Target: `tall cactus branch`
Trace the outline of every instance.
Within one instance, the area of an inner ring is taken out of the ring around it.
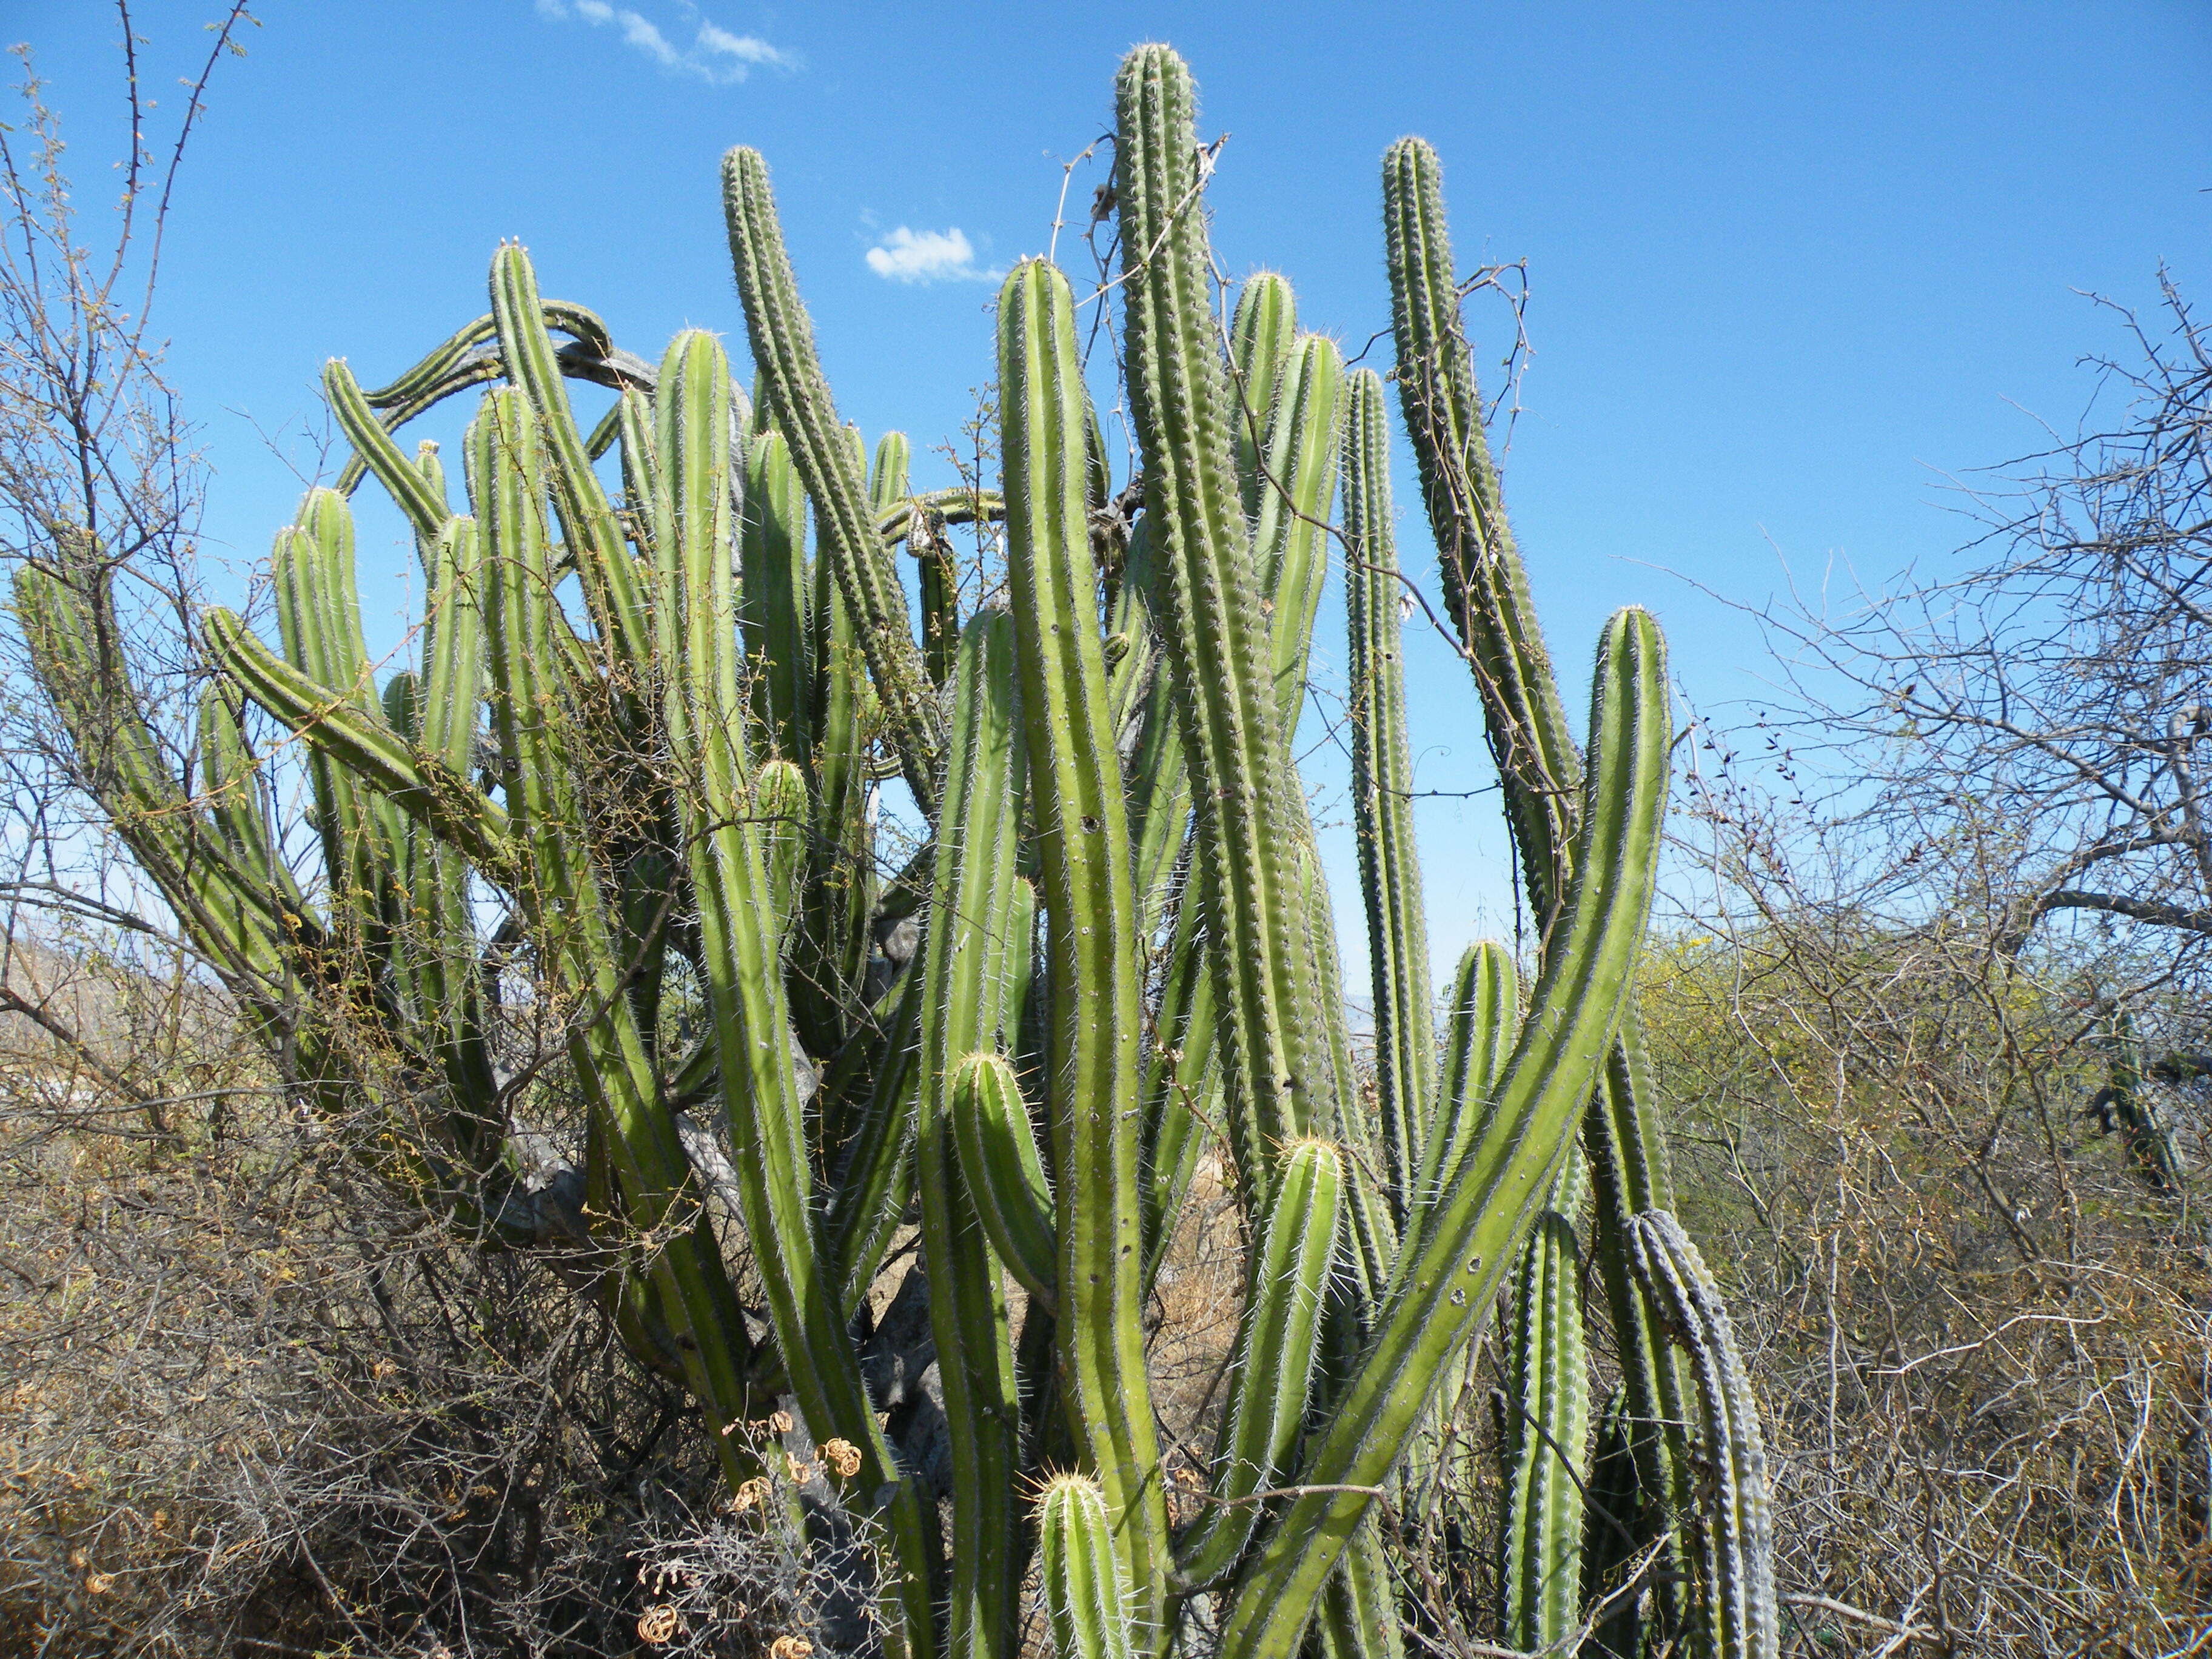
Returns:
[[[1434,1034],[1425,913],[1413,826],[1411,760],[1407,734],[1400,603],[1389,468],[1389,436],[1380,376],[1362,368],[1351,377],[1344,435],[1343,501],[1352,750],[1352,800],[1361,879],[1369,921],[1377,1085],[1391,1200],[1401,1229],[1406,1224],[1426,1151],[1419,1127],[1429,1120],[1435,1086]]]
[[[1164,1644],[1168,1552],[1165,1502],[1143,1349],[1144,1249],[1138,1158],[1141,977],[1122,787],[1110,722],[1085,498],[1085,409],[1070,289],[1055,269],[1034,261],[1016,268],[1000,293],[999,343],[1001,438],[1012,592],[1042,893],[1048,924],[1051,1018],[1046,1070],[1054,1149],[1061,1290],[1057,1313],[1060,1366],[1071,1427],[1096,1476],[1130,1577],[1135,1648],[1150,1653]]]
[[[905,601],[870,501],[866,472],[842,426],[816,354],[811,325],[800,299],[777,218],[765,161],[756,150],[740,147],[729,151],[723,163],[723,198],[732,256],[754,357],[774,423],[785,435],[816,511],[818,538],[854,618],[869,670],[890,716],[902,774],[926,817],[934,817],[942,723]]]
[[[1610,621],[1599,652],[1576,881],[1514,1056],[1490,1103],[1480,1135],[1437,1206],[1426,1234],[1407,1240],[1395,1285],[1356,1372],[1297,1473],[1304,1492],[1287,1504],[1244,1575],[1222,1634],[1222,1654],[1234,1659],[1289,1652],[1314,1611],[1328,1578],[1374,1501],[1371,1497],[1419,1424],[1443,1369],[1486,1315],[1555,1174],[1625,1005],[1651,896],[1668,772],[1663,646],[1649,616],[1626,609]]]
[[[1231,459],[1232,404],[1215,343],[1195,136],[1195,93],[1187,66],[1167,47],[1144,46],[1128,54],[1117,81],[1116,191],[1121,220],[1130,396],[1145,459],[1146,515],[1164,576],[1162,631],[1196,799],[1199,853],[1206,861],[1233,1147],[1240,1175],[1264,1211],[1282,1146],[1334,1115],[1333,1077],[1310,951],[1301,948],[1304,916],[1296,864],[1299,827],[1287,821],[1290,781],[1269,666],[1269,641]]]

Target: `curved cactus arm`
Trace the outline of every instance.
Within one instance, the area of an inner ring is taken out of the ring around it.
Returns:
[[[1519,1021],[1519,981],[1510,951],[1497,941],[1484,940],[1464,951],[1455,975],[1437,1091],[1437,1111],[1424,1150],[1412,1207],[1417,1218],[1424,1221],[1467,1156],[1481,1127],[1489,1097],[1509,1058]]]
[[[1300,339],[1284,366],[1273,411],[1267,420],[1264,471],[1254,536],[1254,556],[1261,588],[1271,608],[1271,666],[1278,716],[1286,748],[1295,735],[1304,705],[1314,623],[1327,571],[1330,514],[1337,487],[1343,380],[1343,356],[1333,341],[1316,334]]]
[[[458,368],[477,355],[479,348],[495,338],[499,326],[495,314],[487,313],[465,325],[392,382],[364,392],[366,401],[379,410],[404,407],[448,380]],[[580,349],[600,359],[615,356],[610,331],[595,313],[572,301],[540,300],[541,312],[547,326],[571,335]]]
[[[391,410],[408,406],[435,389],[446,385],[462,367],[477,361],[484,355],[479,349],[496,337],[496,319],[488,313],[474,319],[431,350],[391,382],[364,392],[364,400],[376,410]]]
[[[664,726],[679,775],[685,847],[700,915],[700,942],[744,1223],[787,1379],[817,1443],[841,1436],[861,1449],[864,1486],[884,1507],[899,1570],[895,1592],[908,1652],[923,1656],[933,1647],[931,1574],[934,1516],[924,1516],[917,1484],[903,1477],[869,1401],[815,1231],[812,1176],[774,930],[767,925],[769,880],[757,830],[750,820],[733,571],[728,363],[714,337],[696,330],[679,334],[665,358],[654,404],[661,487],[653,506],[659,595],[653,609],[659,659],[665,666]]]
[[[1229,357],[1237,402],[1235,411],[1235,459],[1243,515],[1249,523],[1261,517],[1267,434],[1284,366],[1297,337],[1295,298],[1290,283],[1278,273],[1257,272],[1241,288],[1231,320]]]
[[[1240,1578],[1220,1650],[1229,1659],[1288,1653],[1311,1616],[1328,1575],[1373,1499],[1327,1487],[1379,1487],[1422,1419],[1442,1370],[1486,1313],[1553,1177],[1626,1000],[1651,896],[1668,778],[1668,738],[1662,647],[1656,626],[1644,612],[1627,609],[1612,618],[1600,646],[1577,883],[1520,1041],[1471,1153],[1438,1202],[1427,1234],[1407,1243],[1398,1285],[1380,1316],[1361,1364],[1301,1466],[1297,1484],[1320,1488],[1291,1502]]]
[[[1717,1488],[1699,1529],[1704,1634],[1715,1659],[1775,1659],[1779,1645],[1770,1504],[1758,1408],[1723,1302],[1695,1246],[1670,1213],[1656,1210],[1638,1215],[1630,1224],[1635,1270],[1663,1307],[1672,1336],[1686,1348],[1697,1376],[1700,1448]]]
[[[640,664],[650,657],[652,634],[639,568],[629,554],[622,525],[597,476],[570,407],[528,257],[519,243],[506,243],[494,257],[490,281],[493,311],[507,377],[526,399],[539,427],[556,512],[579,576],[595,633],[620,660]]]
[[[311,679],[268,650],[234,613],[216,606],[203,615],[203,629],[211,656],[257,702],[307,742],[318,756],[385,793],[404,811],[452,844],[497,882],[511,882],[517,851],[507,813],[429,751],[406,744],[381,719],[368,716],[349,698]]]
[[[1579,1284],[1581,1258],[1572,1227],[1562,1214],[1547,1211],[1524,1249],[1507,1353],[1509,1382],[1506,1424],[1503,1626],[1505,1641],[1526,1651],[1562,1648],[1581,1617],[1580,1576],[1584,1521],[1582,1467],[1589,1431],[1589,1372]]]
[[[1343,1153],[1334,1143],[1309,1139],[1290,1148],[1283,1162],[1278,1197],[1249,1266],[1245,1299],[1233,1356],[1234,1378],[1216,1452],[1210,1504],[1178,1548],[1177,1568],[1190,1588],[1201,1589],[1233,1568],[1263,1516],[1253,1496],[1268,1488],[1290,1460],[1307,1411],[1309,1386],[1317,1356],[1323,1295],[1340,1241],[1347,1175]]]
[[[362,392],[363,401],[380,413],[379,423],[390,433],[451,396],[500,377],[503,372],[495,347],[487,345],[496,335],[495,319],[488,313],[471,321],[387,385]],[[370,466],[364,447],[356,442],[356,453],[341,471],[335,487],[349,496]]]
[[[1069,1424],[1096,1473],[1130,1571],[1139,1650],[1150,1653],[1161,1640],[1169,1556],[1164,1496],[1144,1355],[1138,1070],[1142,984],[1121,781],[1106,706],[1107,685],[1085,501],[1085,395],[1068,284],[1055,269],[1034,260],[1016,268],[1002,288],[998,317],[1001,449],[1007,507],[1008,568],[1042,897],[1049,923],[1050,1023],[1046,1075],[1054,1139],[1060,1289],[1056,1327]]]
[[[1412,811],[1413,773],[1407,731],[1400,603],[1389,463],[1390,436],[1381,378],[1362,368],[1349,378],[1343,436],[1342,489],[1352,760],[1352,797],[1369,937],[1379,1112],[1393,1211],[1402,1228],[1416,1206],[1425,1176],[1433,1182],[1422,1133],[1435,1098],[1435,1042],[1425,915]]]
[[[1390,147],[1383,163],[1384,214],[1400,396],[1438,551],[1444,599],[1465,648],[1484,707],[1487,737],[1504,787],[1508,815],[1540,929],[1548,927],[1571,878],[1572,805],[1582,770],[1501,497],[1484,429],[1482,404],[1463,327],[1436,153],[1425,141],[1408,137]]]
[[[908,534],[917,518],[933,520],[945,526],[1003,522],[1005,504],[1000,492],[960,485],[902,495],[878,506],[877,528],[886,547]]]
[[[341,429],[360,459],[384,486],[410,524],[420,548],[433,546],[450,512],[443,495],[398,447],[362,395],[358,384],[345,361],[333,358],[325,366],[322,379],[325,398]]]
[[[1005,1291],[988,1224],[991,1206],[960,1143],[961,1100],[977,1061],[1006,1065],[997,1055],[975,1052],[994,1040],[1000,1012],[993,973],[1005,965],[1004,934],[1027,909],[1017,901],[1016,856],[1022,821],[1022,754],[1015,716],[1014,625],[1002,611],[979,615],[961,638],[938,834],[962,855],[938,862],[922,953],[920,1085],[915,1158],[922,1239],[952,1464],[951,1575],[947,1652],[968,1659],[1007,1653],[1018,1625],[1018,1577],[1011,1571],[1021,1413]],[[1013,1113],[1028,1125],[1018,1089],[1010,1089]]]
[[[756,717],[776,753],[805,765],[811,755],[810,723],[813,665],[809,628],[810,594],[805,558],[805,501],[799,479],[782,434],[770,430],[755,438],[747,454],[740,542],[740,611]]]
[[[1052,1193],[1012,1064],[998,1053],[977,1053],[960,1060],[951,1080],[950,1103],[963,1182],[974,1198],[982,1228],[1009,1272],[1048,1309],[1057,1305],[1057,1253]]]
[[[70,735],[82,780],[131,852],[162,886],[194,944],[241,988],[264,1030],[275,1033],[297,1028],[289,1009],[292,984],[283,946],[311,923],[277,891],[210,842],[167,765],[131,684],[103,592],[88,592],[77,577],[25,562],[14,574],[13,599],[35,677]],[[96,573],[88,582],[103,585],[109,578]]]
[[[1334,1121],[1331,1065],[1322,1027],[1325,989],[1314,984],[1294,858],[1302,825],[1286,821],[1293,790],[1268,668],[1270,643],[1231,459],[1233,404],[1214,333],[1194,126],[1195,93],[1186,65],[1167,47],[1146,45],[1125,58],[1117,82],[1116,189],[1124,264],[1130,397],[1144,456],[1146,514],[1162,572],[1162,629],[1196,803],[1199,854],[1212,867],[1218,983],[1232,1148],[1243,1178],[1264,1212],[1280,1147],[1313,1126]]]
[[[776,428],[784,434],[815,509],[817,544],[855,620],[860,648],[889,716],[904,777],[926,817],[934,817],[942,723],[871,501],[864,468],[839,423],[777,220],[765,161],[757,151],[740,147],[729,151],[723,163],[723,195],[731,252],[764,404]]]
[[[390,384],[362,393],[387,432],[394,431],[451,396],[505,374],[504,362],[495,340],[498,327],[496,316],[488,313],[471,321]],[[637,384],[650,389],[653,369],[641,360],[614,348],[605,323],[586,307],[556,299],[538,301],[546,326],[574,336],[573,343],[555,355],[562,373],[614,386]],[[349,496],[367,472],[368,462],[357,452],[341,471],[335,487]]]
[[[1117,1548],[1108,1506],[1097,1483],[1080,1474],[1060,1474],[1047,1482],[1040,1497],[1038,1524],[1042,1560],[1042,1589],[1058,1659],[1127,1659],[1143,1649],[1132,1640],[1135,1599]]]

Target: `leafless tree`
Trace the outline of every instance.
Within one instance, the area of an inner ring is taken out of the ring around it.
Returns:
[[[2193,982],[2212,945],[2212,830],[2204,800],[2206,743],[2212,738],[2212,337],[2170,280],[2161,279],[2162,305],[2146,316],[2113,306],[2129,346],[2125,356],[2093,359],[2098,392],[2081,433],[2002,468],[1966,497],[1983,529],[1966,553],[1985,556],[1966,570],[1882,594],[1845,616],[1773,612],[1767,619],[1790,646],[1811,714],[1766,733],[1816,775],[1830,769],[1851,779],[1844,797],[1828,800],[1893,853],[1890,892],[1917,896],[1928,915],[1974,916],[1999,949],[2016,953],[2034,937],[2090,924],[2152,981]],[[1849,753],[1848,766],[1826,769],[1814,747]]]

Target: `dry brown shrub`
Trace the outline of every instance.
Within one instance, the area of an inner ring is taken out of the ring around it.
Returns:
[[[1789,1651],[2182,1655],[2212,1639],[2206,1580],[2207,1384],[2212,1376],[2212,1278],[2196,1182],[2155,1191],[2136,1161],[2081,1109],[2106,1074],[2078,954],[2002,955],[1969,927],[1879,927],[1850,906],[1821,906],[1801,890],[1747,925],[1677,938],[1654,955],[1642,986],[1674,1134],[1685,1209],[1724,1279],[1770,1425]]]

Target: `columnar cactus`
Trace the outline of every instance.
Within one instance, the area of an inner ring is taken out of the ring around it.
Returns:
[[[1629,994],[1653,884],[1669,742],[1662,642],[1648,615],[1622,610],[1598,644],[1585,748],[1574,744],[1502,509],[1459,319],[1434,158],[1413,140],[1392,151],[1385,187],[1402,404],[1544,944],[1525,1011],[1510,952],[1479,945],[1463,960],[1438,1038],[1414,845],[1382,381],[1298,326],[1287,282],[1248,283],[1222,350],[1188,71],[1164,46],[1139,47],[1120,74],[1115,181],[1127,385],[1142,471],[1117,492],[1082,374],[1068,282],[1042,260],[1018,264],[998,302],[999,489],[913,494],[897,434],[867,457],[823,380],[760,155],[732,152],[723,195],[759,399],[749,406],[713,336],[684,332],[656,367],[617,349],[596,316],[543,295],[520,246],[495,255],[489,312],[382,389],[333,363],[324,385],[355,458],[277,538],[276,650],[228,611],[210,611],[195,798],[135,715],[96,549],[23,572],[15,599],[42,678],[116,827],[240,995],[305,1103],[358,1126],[361,1157],[487,1247],[557,1249],[641,1359],[690,1389],[734,1484],[757,1474],[738,1424],[785,1401],[816,1442],[851,1447],[847,1505],[872,1522],[888,1643],[908,1654],[1011,1655],[1030,1552],[1063,1654],[1161,1654],[1201,1626],[1232,1656],[1396,1652],[1403,1533],[1391,1508],[1492,1309],[1512,1302],[1503,1627],[1523,1647],[1565,1641],[1599,1595],[1656,1632],[1719,1655],[1771,1650],[1771,1584],[1755,1415],[1712,1288],[1677,1230]],[[1204,1152],[1219,1144],[1250,1250],[1219,1427],[1194,1514],[1174,1516],[1146,1370],[1146,1303]],[[1378,1021],[1373,1110],[1346,1036],[1328,896],[1293,752],[1340,472],[1358,829]],[[349,494],[372,474],[407,517],[428,582],[416,669],[380,677],[361,639]],[[911,1225],[945,1413],[942,1443],[893,1440],[878,1371],[861,1364],[871,1285]],[[295,879],[270,821],[263,720],[301,739],[320,879]],[[1626,1374],[1591,1474],[1580,1263],[1595,1256]],[[453,511],[434,451],[407,456],[392,434],[439,399],[484,386],[464,449],[468,514]],[[1618,1582],[1620,1565],[1680,1528],[1695,1596]],[[927,845],[887,857],[871,792],[897,775],[921,812]],[[616,392],[587,433],[563,380]],[[1723,1469],[1723,1515],[1706,1512],[1691,1457]],[[758,1286],[768,1328],[748,1328],[735,1277]],[[525,981],[544,1052],[503,996]],[[918,623],[893,552],[917,558]]]

